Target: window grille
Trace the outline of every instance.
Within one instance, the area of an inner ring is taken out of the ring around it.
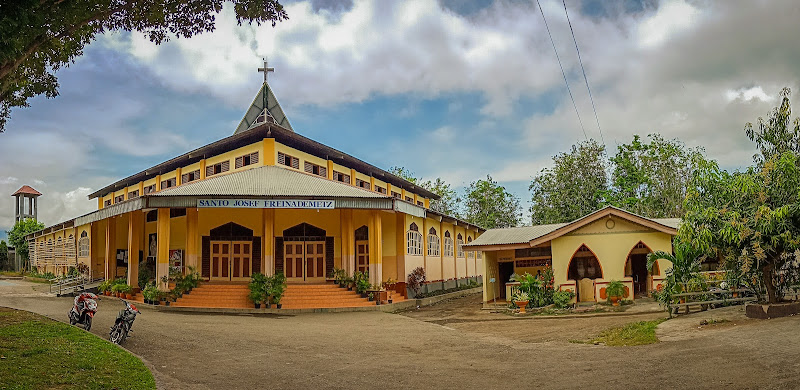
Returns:
[[[236,158],[235,161],[235,167],[236,169],[251,165],[258,163],[259,159],[258,151],[253,153],[244,155]],[[298,168],[299,160],[298,162],[291,167]],[[284,155],[284,162],[288,156]],[[283,153],[279,153],[279,159],[282,154]],[[292,163],[291,158],[289,160],[290,164]]]
[[[401,193],[396,192],[392,191],[392,197],[396,198],[401,199]]]
[[[463,245],[464,243],[461,234],[458,234],[456,243],[457,245],[457,257],[460,258],[466,257],[464,255]]]
[[[427,250],[428,256],[440,256],[440,239],[436,234],[436,230],[433,228],[431,228],[428,235],[428,246]]]
[[[418,230],[416,223],[412,223],[409,228],[407,232],[407,254],[412,255],[422,255],[422,245],[422,234]]]
[[[156,186],[157,185],[153,184],[152,185],[144,187],[144,195],[151,194],[149,193],[155,192],[156,188]]]
[[[206,178],[211,176],[229,171],[230,161],[227,160],[222,162],[206,167]]]
[[[386,194],[387,192],[386,188],[382,187],[375,186],[375,191],[382,194]]]
[[[304,170],[307,174],[308,173],[323,177],[327,177],[327,168],[307,161],[305,162],[304,163]]]
[[[414,201],[413,197],[407,196],[406,195],[405,199],[408,203],[409,202],[413,203]]]
[[[453,241],[450,235],[450,231],[445,231],[444,238],[444,256],[453,256]]]
[[[278,165],[282,165],[296,169],[299,169],[299,159],[281,152],[278,152]]]
[[[176,178],[170,178],[172,179],[163,180],[161,183],[161,190],[163,190],[176,186]]]
[[[334,180],[350,184],[350,175],[345,174],[340,172],[334,171],[333,174],[333,180]]]
[[[183,184],[198,180],[200,179],[200,171],[199,169],[188,173],[182,174],[181,178],[182,180],[182,184]]]
[[[134,198],[139,197],[139,190],[135,190],[128,193],[128,198],[130,199]]]
[[[367,189],[371,189],[369,188],[371,187],[370,182],[359,179],[356,179],[356,186]]]
[[[123,202],[125,200],[125,196],[124,195],[114,196],[114,201],[115,205],[117,203]]]
[[[79,241],[79,252],[78,256],[81,257],[89,257],[90,255],[90,243],[88,235],[86,231],[82,231]]]

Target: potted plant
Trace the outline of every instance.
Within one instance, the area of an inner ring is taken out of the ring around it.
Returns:
[[[269,288],[269,294],[278,309],[282,308],[280,301],[285,291],[286,287],[286,279],[283,273],[277,273],[271,278],[271,282]]]
[[[261,304],[267,296],[268,284],[268,277],[260,273],[255,273],[251,276],[251,280],[248,285],[250,292],[248,295],[248,299],[249,299],[253,302],[256,309],[260,308]]]
[[[375,293],[371,292],[369,293],[368,294],[368,300],[371,302],[375,300],[374,298],[375,298],[374,294]]]
[[[130,285],[126,284],[120,284],[118,288],[120,295],[126,299],[130,300],[131,298],[132,287]]]
[[[625,288],[624,284],[620,281],[616,280],[611,280],[606,288],[606,293],[608,301],[614,306],[619,306],[620,299],[624,296],[625,292]]]
[[[512,300],[519,309],[519,313],[522,314],[526,313],[526,307],[530,300],[529,296],[526,292],[518,291],[512,296]]]

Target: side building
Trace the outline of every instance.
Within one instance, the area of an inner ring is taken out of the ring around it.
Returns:
[[[478,238],[484,229],[430,209],[430,202],[439,198],[436,194],[350,155],[295,133],[290,127],[266,82],[235,134],[110,184],[89,196],[97,200],[98,210],[29,235],[32,265],[44,272],[65,273],[70,267],[85,264],[93,278],[126,278],[129,284],[136,287],[140,267],[154,268],[156,281],[172,272],[185,272],[189,266],[196,267],[207,282],[247,282],[254,273],[274,274],[281,271],[291,283],[324,283],[335,266],[351,275],[356,271],[368,271],[371,283],[379,284],[390,279],[398,282],[398,291],[405,293],[404,282],[413,268],[422,267],[433,286],[447,286],[481,278],[484,267],[481,254],[465,250],[462,246]]]
[[[485,259],[483,273],[486,277],[483,295],[484,302],[496,300],[510,300],[511,290],[517,283],[510,280],[513,274],[522,275],[526,273],[537,275],[550,266],[554,273],[554,287],[558,290],[569,290],[576,293],[576,302],[593,302],[606,300],[605,286],[612,280],[621,281],[625,286],[625,299],[647,296],[651,291],[660,289],[671,263],[664,259],[658,260],[651,271],[647,269],[647,254],[656,251],[673,252],[672,240],[676,233],[680,219],[654,219],[642,217],[618,208],[609,206],[569,223],[488,230],[476,240],[466,246],[466,250],[483,251]]]

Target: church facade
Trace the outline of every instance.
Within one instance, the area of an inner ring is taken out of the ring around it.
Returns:
[[[369,271],[370,282],[377,285],[391,279],[402,285],[413,268],[422,267],[431,283],[480,279],[483,267],[481,254],[462,248],[481,234],[482,228],[429,208],[437,195],[369,163],[294,132],[266,81],[234,134],[117,181],[89,195],[96,200],[98,210],[29,235],[31,264],[43,272],[65,273],[69,267],[84,263],[93,277],[124,278],[135,287],[140,266],[153,266],[158,281],[173,268],[185,273],[189,266],[195,267],[207,282],[247,283],[254,273],[272,274],[282,272],[290,283],[325,283],[334,267],[344,269],[350,276],[356,271]]]

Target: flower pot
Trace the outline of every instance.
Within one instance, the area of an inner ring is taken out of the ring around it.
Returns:
[[[255,309],[259,309],[261,308],[261,304],[259,303],[254,303],[254,305]]]
[[[370,302],[375,300],[374,297],[368,297],[368,299]]]
[[[522,314],[526,313],[526,307],[529,302],[530,301],[516,301],[515,303],[519,309],[519,313]]]
[[[686,299],[685,297],[681,297],[679,301],[681,303],[679,304],[684,304],[686,303]]]
[[[278,303],[277,305],[276,303],[277,309],[281,309],[282,308],[282,304]]]
[[[734,291],[732,294],[732,298],[738,298],[738,292]]]
[[[348,291],[352,291],[352,287],[348,286],[347,289]]]
[[[388,299],[388,304],[392,304],[393,302],[393,300],[392,299]]]
[[[619,306],[620,304],[620,297],[618,296],[613,296],[609,298],[611,299],[612,306]]]
[[[365,293],[362,293],[360,294],[361,298],[366,298],[369,296]]]
[[[170,301],[165,301],[165,306],[168,306],[166,307],[170,306]]]
[[[130,300],[132,299],[132,295],[130,293],[126,293],[125,296],[126,299]]]

